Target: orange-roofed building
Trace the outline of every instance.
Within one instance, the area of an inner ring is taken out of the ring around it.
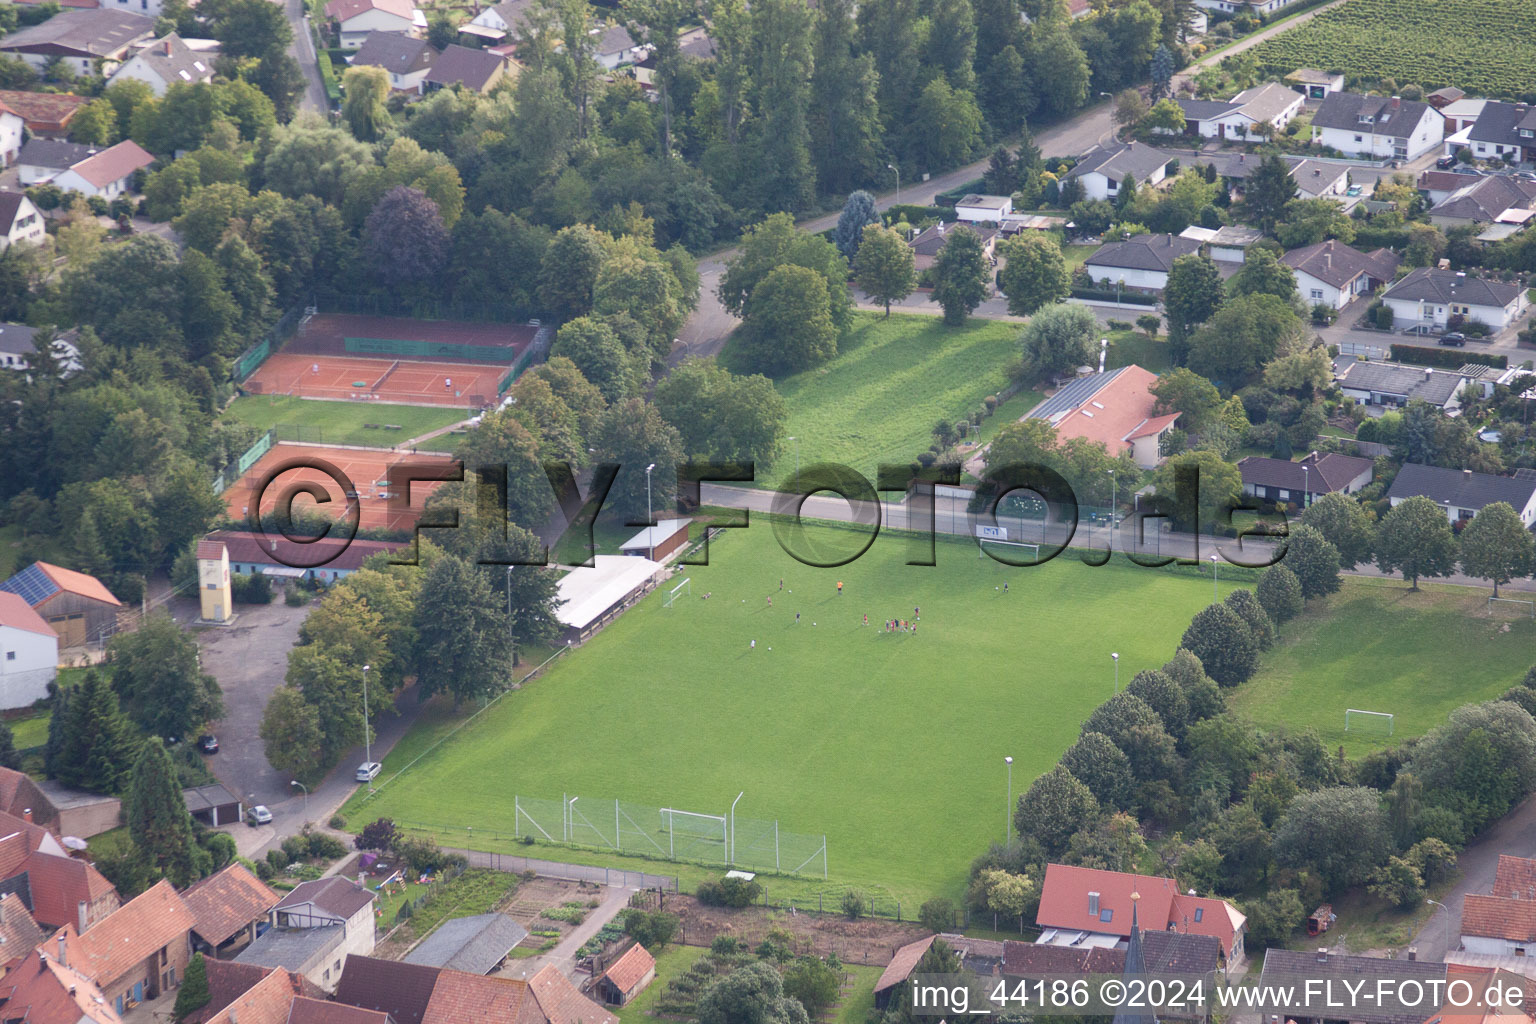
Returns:
[[[191,957],[190,935],[196,920],[170,882],[162,880],[81,935],[68,925],[58,934],[59,942],[67,944],[70,964],[95,982],[119,1013],[180,985]]]
[[[123,606],[98,579],[93,576],[38,561],[0,583],[0,590],[18,594],[56,631],[60,649],[102,642],[117,631],[117,617]]]
[[[1155,411],[1156,399],[1150,389],[1157,379],[1156,375],[1138,366],[1132,365],[1113,370],[1076,378],[1033,408],[1023,419],[1044,419],[1055,428],[1058,442],[1077,437],[1101,444],[1113,458],[1128,455],[1143,469],[1155,468],[1162,460],[1160,446],[1163,436],[1175,427],[1179,413],[1160,414]]]
[[[258,926],[282,898],[241,864],[233,863],[214,874],[197,882],[182,893],[182,900],[195,919],[192,936],[193,949],[219,959],[231,958],[255,938]]]
[[[36,922],[49,929],[70,925],[82,933],[118,909],[121,901],[112,884],[89,862],[73,858],[55,836],[46,828],[20,817],[0,812],[0,878],[9,892],[15,893]]]
[[[1461,926],[1461,947],[1471,953],[1522,957],[1536,949],[1536,900],[1483,894],[1467,894],[1464,899]]]
[[[121,1018],[91,979],[52,953],[47,942],[41,947],[31,952],[0,981],[0,1017],[7,1021],[24,1021],[28,1024],[121,1024]]]
[[[1536,900],[1536,859],[1525,858],[1501,853],[1498,861],[1492,895],[1502,897]]]
[[[275,969],[250,987],[239,993],[217,1012],[206,1018],[206,1024],[287,1024],[291,1009],[296,999],[295,989],[287,971]]]
[[[23,708],[47,697],[49,683],[55,678],[58,665],[59,635],[19,594],[0,591],[0,709]]]
[[[1525,989],[1527,1005],[1531,997],[1527,979],[1488,967],[1450,963],[1446,969],[1447,993],[1451,991],[1450,986],[1460,982],[1471,988],[1458,989],[1457,1002],[1464,1002],[1469,991],[1476,1000],[1496,984],[1502,992],[1517,987]],[[1425,1018],[1424,1024],[1532,1024],[1533,1014],[1522,1009],[1510,1006],[1458,1006],[1448,1004],[1439,1011]]]
[[[595,990],[607,1003],[618,1006],[626,1005],[648,985],[654,980],[656,971],[655,959],[638,941],[619,956],[606,970],[595,986]]]
[[[1181,892],[1172,879],[1051,863],[1047,866],[1036,923],[1043,929],[1038,942],[1051,945],[1118,947],[1129,938],[1133,903],[1141,921],[1149,929],[1216,937],[1229,967],[1243,961],[1246,916],[1224,900]]]

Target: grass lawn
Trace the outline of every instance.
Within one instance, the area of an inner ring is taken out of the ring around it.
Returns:
[[[1141,331],[1122,331],[1109,332],[1110,344],[1106,361],[1106,369],[1113,369],[1128,365],[1135,364],[1155,374],[1167,372],[1172,366],[1166,336],[1151,338]]]
[[[225,412],[227,418],[264,430],[280,424],[305,428],[303,432],[284,439],[386,447],[463,420],[466,416],[463,410],[401,405],[371,405],[351,402],[308,399],[295,396],[245,396],[236,399]],[[451,451],[459,439],[458,435],[449,433],[418,446],[429,451]],[[389,430],[379,426],[369,427],[364,424],[388,424],[401,426],[400,430]]]
[[[670,983],[709,951],[706,947],[670,945],[656,958],[656,977],[639,997],[627,1005],[619,1008],[608,1008],[608,1012],[613,1013],[622,1024],[634,1024],[651,1019],[650,1012],[655,1002]]]
[[[841,970],[851,978],[850,985],[842,990],[842,1004],[837,1010],[835,1019],[840,1024],[863,1024],[870,1019],[874,1006],[874,989],[884,969],[874,966],[844,964]]]
[[[11,727],[16,748],[23,749],[42,746],[46,744],[51,712],[44,712],[27,717],[12,720],[8,723]]]
[[[877,463],[907,464],[932,444],[931,429],[939,419],[964,417],[1007,384],[1006,368],[1018,359],[1019,324],[974,320],[963,328],[947,328],[937,317],[893,314],[888,321],[873,313],[856,313],[851,334],[842,340],[837,358],[825,365],[776,381],[789,413],[784,436],[798,438],[801,466],[828,461],[849,465],[874,481]],[[796,445],[786,441],[780,459],[771,466],[758,466],[757,480],[772,481],[794,472]],[[726,366],[739,371],[729,342],[721,358]]]
[[[1061,246],[1062,252],[1066,262],[1069,273],[1073,273],[1084,264],[1089,257],[1101,247],[1099,243],[1081,244],[1068,243]]]
[[[1319,602],[1283,629],[1281,637],[1250,681],[1228,692],[1228,704],[1261,724],[1283,724],[1297,728],[1313,728],[1331,749],[1342,744],[1352,756],[1419,734],[1443,722],[1450,711],[1463,704],[1495,698],[1524,677],[1536,650],[1536,622],[1511,613],[1486,616],[1486,591],[1455,587],[1429,586],[1414,594],[1401,581],[1346,578],[1341,592]],[[1385,726],[1368,723],[1344,732],[1345,708],[1393,713],[1394,736],[1388,738]]]
[[[712,565],[690,567],[693,598],[666,609],[661,588],[525,689],[511,694],[397,780],[390,775],[427,747],[416,735],[446,729],[443,718],[429,718],[386,759],[381,793],[365,803],[356,797],[343,811],[355,825],[386,815],[400,822],[450,826],[453,845],[490,843],[485,829],[515,830],[514,794],[556,808],[546,829],[558,829],[560,795],[578,795],[590,822],[612,821],[612,800],[723,815],[740,791],[739,819],[777,820],[783,831],[827,836],[829,873],[838,882],[880,887],[913,906],[930,895],[960,896],[969,860],[1003,829],[1007,800],[1003,755],[1016,757],[1015,796],[1075,738],[1079,723],[1111,690],[1110,650],[1121,653],[1122,679],[1166,661],[1192,615],[1209,600],[1208,578],[1122,563],[1090,569],[1069,555],[1033,569],[1005,569],[961,539],[938,539],[938,567],[910,566],[907,540],[882,537],[861,558],[838,569],[809,569],[780,550],[772,525],[759,519],[746,531],[729,531],[712,544]],[[811,528],[805,544],[829,555],[863,539],[850,530]],[[922,607],[920,633],[885,635],[877,624],[889,617],[911,617],[913,606]],[[741,866],[772,869],[772,856],[739,845]],[[554,847],[528,853],[560,859],[575,855]],[[627,850],[645,842],[627,834]]]

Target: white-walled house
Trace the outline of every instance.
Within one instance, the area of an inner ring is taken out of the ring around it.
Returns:
[[[338,27],[340,47],[344,49],[359,49],[371,32],[417,33],[426,29],[425,15],[413,6],[410,0],[331,0],[325,6],[325,16]]]
[[[234,962],[298,970],[324,989],[333,989],[349,954],[365,956],[373,951],[376,939],[373,892],[346,877],[334,876],[300,883],[272,908],[269,928],[236,957]]]
[[[0,710],[24,707],[47,696],[47,685],[55,678],[58,662],[58,635],[21,595],[0,591]]]
[[[43,217],[31,200],[22,192],[0,189],[0,252],[15,244],[35,245],[41,243],[46,235]]]
[[[352,66],[373,66],[386,70],[392,90],[420,95],[424,90],[424,81],[439,54],[425,39],[403,33],[376,31],[370,33],[349,61]]]
[[[1109,287],[1120,287],[1141,291],[1161,291],[1167,284],[1169,270],[1177,257],[1198,253],[1203,243],[1198,239],[1166,234],[1144,234],[1104,245],[1085,261],[1085,268],[1097,285],[1109,281]]]
[[[1284,263],[1292,269],[1300,297],[1309,305],[1325,304],[1339,310],[1359,296],[1365,295],[1391,281],[1401,258],[1383,247],[1368,254],[1336,240],[1328,240],[1317,244],[1288,251],[1282,258]]]
[[[1438,147],[1443,139],[1445,124],[1443,116],[1427,103],[1402,100],[1398,97],[1371,96],[1349,93],[1329,93],[1314,114],[1311,127],[1313,140],[1355,158],[1390,160],[1410,160]]]
[[[210,81],[214,73],[213,62],[216,52],[194,49],[173,32],[159,39],[154,40],[127,59],[110,78],[109,84],[130,80],[142,81],[148,85],[155,96],[162,97],[171,84],[196,84]]]
[[[989,195],[972,193],[964,196],[956,202],[955,211],[958,220],[969,223],[989,223],[1001,226],[1005,217],[1013,212],[1012,197],[1008,196]]]
[[[43,22],[20,30],[0,40],[0,53],[20,59],[40,72],[57,56],[74,75],[96,75],[98,66],[108,75],[127,57],[134,45],[152,37],[155,23],[153,18],[130,12],[104,8],[66,9]]]
[[[1502,501],[1509,504],[1527,527],[1536,525],[1536,469],[1520,468],[1512,476],[1501,476],[1467,470],[1407,463],[1402,466],[1387,495],[1393,508],[1409,497],[1426,496],[1443,508],[1450,522],[1470,520],[1487,505]]]
[[[1471,276],[1461,272],[1420,267],[1395,283],[1381,297],[1392,310],[1395,324],[1419,324],[1445,327],[1453,316],[1485,324],[1496,331],[1505,328],[1523,313],[1528,306],[1527,291],[1518,285]]]
[[[23,144],[25,121],[19,114],[0,101],[0,166],[8,167],[15,163]]]
[[[514,34],[526,27],[528,23],[528,14],[532,6],[532,0],[505,0],[503,2],[491,5],[478,12],[470,21],[460,27],[460,31],[482,36],[488,39],[498,40]]]
[[[1341,72],[1332,72],[1311,68],[1302,68],[1295,71],[1285,77],[1285,81],[1293,86],[1308,99],[1321,100],[1331,93],[1344,91],[1345,75]]]
[[[592,30],[592,35],[596,37],[594,57],[601,66],[610,71],[624,64],[636,63],[646,58],[653,48],[648,45],[638,44],[621,24],[611,23]]]
[[[53,178],[53,183],[66,192],[75,191],[87,196],[96,196],[110,200],[131,191],[134,172],[154,164],[154,157],[131,140],[125,140],[73,165]]]
[[[1066,179],[1077,179],[1082,182],[1086,198],[1091,200],[1114,199],[1118,194],[1121,183],[1128,173],[1138,185],[1156,184],[1164,179],[1167,164],[1173,159],[1171,155],[1153,147],[1130,142],[1093,147],[1067,174]]]
[[[1250,8],[1254,13],[1267,17],[1299,0],[1194,0],[1198,6],[1206,9],[1228,13],[1234,13],[1243,8]]]
[[[1186,117],[1186,132],[1208,138],[1245,140],[1262,138],[1258,127],[1263,124],[1272,125],[1277,131],[1284,128],[1303,107],[1305,98],[1299,93],[1276,82],[1269,82],[1240,92],[1227,101],[1177,100]]]
[[[34,137],[23,146],[18,157],[18,168],[19,182],[23,187],[49,182],[74,165],[102,151],[101,147],[46,138]]]

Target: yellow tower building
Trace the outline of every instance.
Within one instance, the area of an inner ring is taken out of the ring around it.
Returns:
[[[227,547],[222,541],[203,540],[198,543],[196,551],[198,571],[201,616],[204,621],[221,623],[230,621],[233,617],[230,568]]]

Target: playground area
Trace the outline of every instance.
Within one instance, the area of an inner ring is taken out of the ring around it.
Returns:
[[[492,404],[528,362],[539,330],[538,326],[414,320],[408,318],[343,314],[314,314],[303,319],[287,344],[264,360],[244,381],[244,390],[253,395],[287,395],[336,400],[374,401],[478,409]]]
[[[257,486],[271,473],[276,473],[261,496],[261,513],[265,515],[274,511],[280,498],[300,482],[320,485],[330,499],[322,504],[304,492],[294,498],[294,512],[318,511],[342,520],[351,514],[351,505],[358,505],[359,529],[407,530],[414,527],[424,503],[439,483],[428,481],[412,483],[407,494],[392,495],[389,487],[388,468],[399,463],[415,467],[456,467],[457,461],[445,455],[294,443],[277,443],[223,494],[230,517],[245,522]],[[315,460],[330,464],[351,486],[343,492],[341,483],[324,470],[298,465],[301,460]]]

